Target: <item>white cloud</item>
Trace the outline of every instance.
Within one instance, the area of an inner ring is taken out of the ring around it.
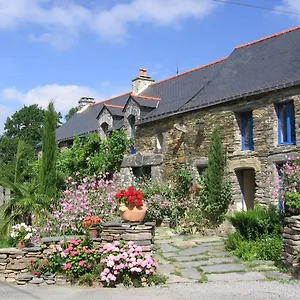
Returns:
[[[276,9],[284,11],[288,11],[300,14],[300,0],[282,0],[282,4],[276,7]],[[292,17],[296,17],[300,18],[300,16],[292,15],[293,14],[289,15]]]
[[[14,88],[8,88],[3,90],[0,94],[2,99],[7,102],[12,101],[17,102],[23,105],[37,104],[45,109],[50,101],[53,100],[55,105],[55,109],[63,113],[67,113],[69,109],[78,105],[78,101],[82,96],[93,97],[98,101],[104,98],[88,87],[82,86],[72,85],[68,85],[48,84],[50,85],[40,86],[36,87],[26,92],[20,91]]]
[[[128,35],[128,26],[132,24],[141,25],[153,25],[179,27],[182,20],[190,18],[201,19],[211,13],[214,8],[217,4],[211,0],[131,0],[126,3],[119,3],[107,8],[100,6],[90,7],[77,4],[75,0],[56,1],[52,0],[0,0],[0,29],[19,28],[25,29],[29,31],[31,39],[35,41],[47,42],[57,47],[65,47],[71,45],[79,36],[82,31],[88,30],[97,34],[102,38],[107,39],[112,42],[116,42],[123,41]]]

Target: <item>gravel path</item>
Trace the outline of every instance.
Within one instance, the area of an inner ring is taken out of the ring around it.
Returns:
[[[198,284],[193,283],[171,284],[166,287],[159,287],[135,289],[133,288],[127,289],[119,288],[115,289],[85,288],[76,287],[42,286],[29,285],[25,286],[11,285],[7,285],[0,284],[0,299],[3,300],[80,300],[97,300],[101,299],[112,300],[142,300],[140,299],[171,300],[190,300],[194,299],[209,300],[231,300],[235,299],[254,300],[298,299],[300,292],[300,284],[294,283],[285,284],[278,282],[265,282],[221,282]]]

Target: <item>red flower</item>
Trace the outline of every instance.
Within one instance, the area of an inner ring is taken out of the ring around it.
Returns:
[[[128,190],[123,190],[115,195],[115,198],[119,200],[120,203],[128,204],[132,206],[140,207],[143,206],[143,201],[142,201],[144,198],[140,190],[135,190],[133,186],[130,186],[126,189]]]

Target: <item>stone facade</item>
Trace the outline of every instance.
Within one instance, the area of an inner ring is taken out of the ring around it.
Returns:
[[[185,163],[189,165],[193,174],[197,177],[198,169],[206,167],[212,130],[216,124],[220,124],[223,144],[227,157],[227,167],[228,177],[231,181],[234,203],[233,209],[237,210],[250,208],[253,204],[245,203],[241,199],[241,184],[239,176],[240,171],[245,170],[249,178],[253,177],[252,184],[249,180],[249,186],[245,189],[254,195],[247,196],[257,202],[267,204],[274,201],[270,191],[278,186],[278,179],[277,164],[285,162],[288,156],[296,156],[300,148],[300,88],[292,88],[263,94],[245,99],[241,99],[182,114],[175,115],[170,117],[137,126],[135,132],[135,146],[138,153],[132,157],[124,157],[121,173],[130,183],[130,167],[134,167],[147,156],[148,165],[153,166],[155,170],[152,175],[153,180],[159,173],[165,179],[177,164]],[[295,117],[296,145],[278,145],[278,126],[276,110],[276,104],[293,100],[295,111]],[[241,121],[240,116],[241,112],[252,110],[253,118],[253,130],[254,150],[241,150]],[[157,163],[156,156],[159,149],[161,163]],[[141,166],[146,165],[141,162]]]
[[[107,130],[113,126],[113,118],[109,111],[108,112],[107,108],[104,108],[101,113],[99,117],[99,132],[100,136],[102,139],[106,138],[107,134]]]
[[[300,279],[300,216],[293,216],[285,218],[285,226],[283,232],[283,251],[282,256],[283,264],[291,270],[295,276],[295,277]]]

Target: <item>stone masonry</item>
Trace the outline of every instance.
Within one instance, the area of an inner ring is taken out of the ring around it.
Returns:
[[[142,247],[143,252],[147,253],[152,251],[153,247],[155,231],[155,223],[149,222],[142,225],[139,223],[124,223],[112,222],[108,222],[103,224],[103,229],[101,233],[102,244],[109,243],[115,241],[119,241],[123,240],[127,242],[132,241],[137,245]]]
[[[278,187],[278,180],[277,165],[286,161],[288,156],[293,157],[297,156],[300,150],[300,88],[292,88],[279,91],[267,93],[241,100],[226,103],[183,114],[171,116],[160,120],[138,125],[136,129],[135,140],[137,154],[130,157],[125,156],[121,170],[121,176],[126,177],[129,184],[130,168],[138,165],[141,159],[147,158],[147,165],[151,166],[152,179],[156,180],[156,173],[166,179],[175,166],[185,163],[189,165],[192,173],[197,178],[198,174],[197,167],[206,167],[212,129],[218,124],[220,125],[223,145],[227,156],[227,173],[232,185],[232,192],[234,201],[233,210],[242,210],[241,199],[241,188],[237,174],[238,170],[253,170],[255,178],[253,185],[255,190],[254,201],[263,204],[276,203],[270,192]],[[293,100],[295,111],[296,145],[278,145],[278,126],[276,110],[276,104]],[[254,150],[241,150],[241,127],[240,112],[252,110],[253,118],[253,128]],[[161,163],[158,163],[156,151],[156,139],[158,135],[163,135],[164,144],[160,156]]]
[[[290,269],[295,276],[295,277],[300,279],[300,215],[298,216],[285,217],[285,226],[283,232],[283,252],[282,257],[284,265]]]

